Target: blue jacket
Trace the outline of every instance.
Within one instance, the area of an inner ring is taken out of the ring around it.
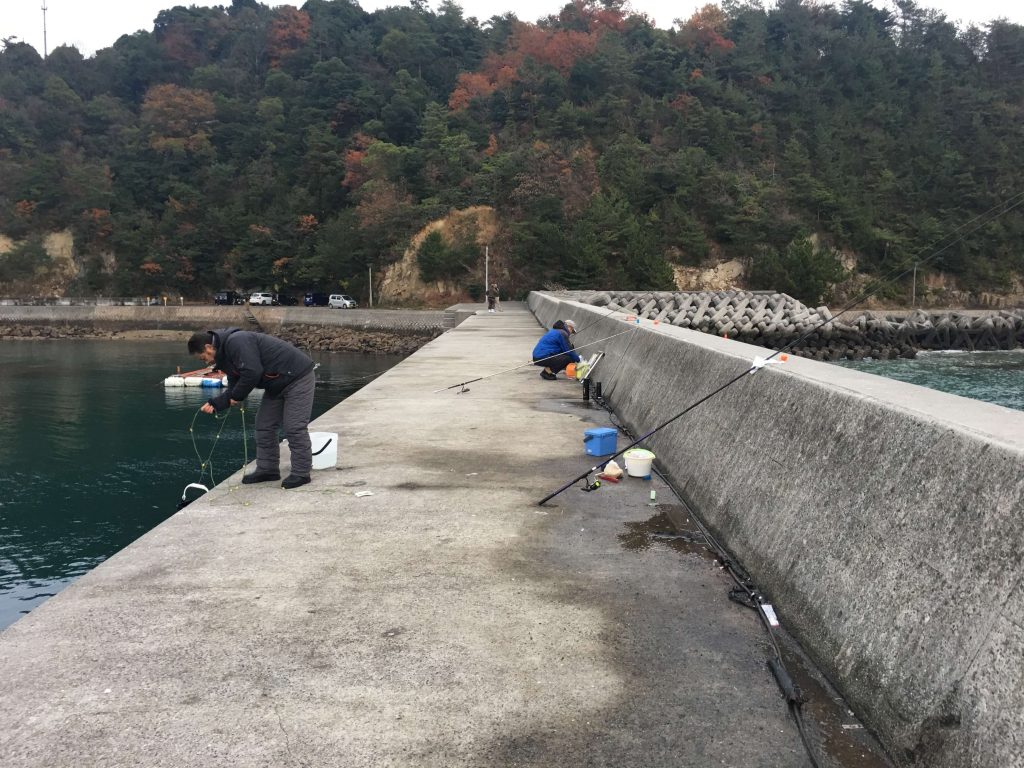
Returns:
[[[580,362],[580,357],[571,347],[569,343],[569,335],[565,330],[554,329],[549,331],[539,340],[532,353],[534,361],[562,353],[567,353],[573,361]]]

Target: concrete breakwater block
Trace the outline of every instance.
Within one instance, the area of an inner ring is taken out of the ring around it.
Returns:
[[[792,352],[802,356],[822,360],[911,357],[921,350],[1007,350],[1024,347],[1024,310],[1001,311],[979,316],[956,313],[929,314],[919,309],[905,317],[862,315],[851,320],[835,318],[827,306],[811,307],[784,293],[741,291],[664,292],[605,291],[592,294],[585,302],[608,310],[777,349],[795,343]]]

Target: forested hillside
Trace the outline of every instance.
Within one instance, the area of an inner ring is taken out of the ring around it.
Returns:
[[[44,276],[50,264],[41,237],[70,227],[81,269],[71,292],[133,294],[172,290],[199,297],[218,287],[365,290],[368,265],[379,269],[401,257],[413,232],[454,209],[491,205],[501,225],[490,246],[507,291],[544,286],[658,288],[671,286],[674,266],[695,266],[735,257],[748,262],[747,287],[773,287],[816,302],[843,274],[839,253],[869,277],[928,254],[931,243],[1024,188],[1024,27],[1003,22],[963,30],[906,0],[892,13],[855,0],[836,8],[789,0],[768,11],[756,3],[709,6],[667,31],[615,3],[575,2],[538,25],[520,22],[511,14],[478,21],[447,1],[434,12],[422,1],[369,14],[347,0],[309,0],[299,9],[235,0],[222,9],[176,7],[159,14],[151,31],[125,36],[88,59],[66,46],[43,59],[31,46],[5,39],[0,57],[0,232],[19,244],[0,259],[0,282],[11,284]],[[1005,290],[1024,270],[1024,216],[1018,208],[943,253],[933,266],[972,290]],[[452,237],[427,236],[418,254],[424,279],[447,278],[479,292],[483,265],[474,231],[466,226]]]

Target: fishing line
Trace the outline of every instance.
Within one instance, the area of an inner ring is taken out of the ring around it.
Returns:
[[[213,472],[212,458],[231,413],[230,410],[223,415],[214,414],[214,419],[221,423],[213,439],[213,444],[208,455],[204,461],[198,446],[195,434],[195,423],[202,411],[201,406],[196,412],[188,429],[192,443],[193,448],[200,463],[197,484],[202,486],[204,478],[209,477],[211,487],[217,484]],[[248,439],[244,406],[239,406],[243,443],[243,469],[248,463]]]
[[[892,284],[909,274],[916,268],[934,261],[939,256],[966,238],[1024,203],[1024,192],[1020,192],[970,220],[938,240],[932,247],[937,247],[943,240],[1002,207],[1007,206],[1004,210],[999,211],[967,232],[963,233],[925,258],[917,260],[910,260],[904,263],[914,262],[911,266],[899,266],[892,269],[893,275],[880,277],[878,285],[873,289],[857,296],[847,305],[829,319],[816,325],[769,357],[771,359],[787,351],[812,335],[818,330],[842,316],[881,291],[888,284]],[[1017,202],[1009,203],[1017,197]]]
[[[484,376],[469,380],[446,387],[434,390],[432,394],[446,391],[460,387],[464,388],[468,384],[478,382],[514,371],[527,366],[532,366],[545,361],[558,357],[563,353],[558,353],[524,363],[508,369]],[[584,349],[588,347],[603,343],[609,340],[634,331],[640,326],[634,326],[625,330],[607,337],[575,347],[574,350]]]
[[[885,283],[896,280],[910,272],[912,268],[908,267],[891,278],[883,278],[875,288],[860,295],[836,315],[819,323],[763,360],[759,360],[711,392],[690,405],[671,418],[646,433],[632,443],[608,458],[574,478],[538,502],[538,506],[542,506],[577,482],[586,480],[590,474],[600,471],[611,461],[676,421],[680,418],[730,387],[749,374],[753,374],[770,362],[856,306],[881,291]],[[1024,192],[1020,192],[985,211],[938,240],[937,244],[959,231],[971,227],[925,258],[917,261],[917,265],[927,264],[961,241],[1024,203]]]

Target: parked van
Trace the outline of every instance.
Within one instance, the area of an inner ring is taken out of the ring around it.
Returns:
[[[329,297],[328,294],[319,292],[307,292],[304,297],[303,305],[307,307],[318,306],[328,306]]]
[[[245,299],[243,295],[231,290],[223,290],[216,293],[214,297],[214,303],[218,305],[239,305],[243,304]]]
[[[250,305],[261,305],[270,306],[274,304],[274,295],[269,292],[256,292],[250,295],[249,302]]]
[[[333,294],[329,297],[328,306],[332,308],[357,308],[357,303],[354,299],[347,295],[341,294]]]

